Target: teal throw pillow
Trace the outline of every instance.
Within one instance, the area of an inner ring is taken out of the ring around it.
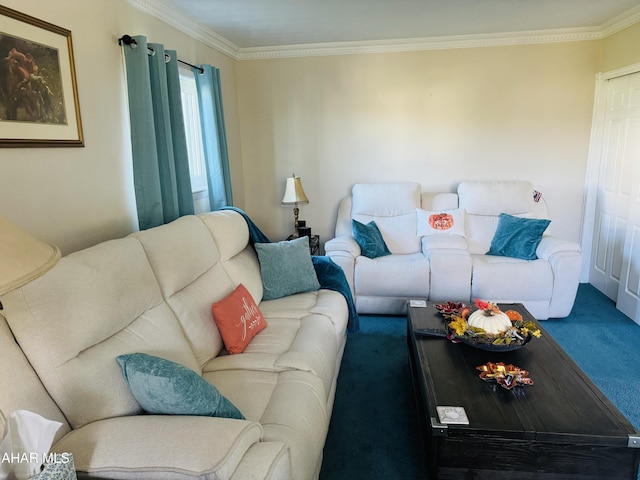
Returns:
[[[259,260],[263,285],[263,300],[275,299],[298,293],[318,290],[320,286],[315,269],[312,262],[309,249],[309,239],[306,235],[293,240],[274,243],[254,243]]]
[[[516,217],[504,213],[500,214],[498,226],[492,241],[487,255],[503,256],[529,260],[533,260],[537,259],[536,250],[542,238],[542,236],[550,223],[550,220],[544,219],[533,219]]]
[[[372,221],[365,225],[355,220],[352,220],[352,224],[353,234],[356,241],[360,246],[362,255],[369,258],[375,258],[391,254],[385,242],[379,229],[374,221]]]
[[[242,413],[212,385],[194,371],[179,364],[165,359],[143,353],[119,355],[116,359],[122,369],[123,373],[133,395],[144,410],[152,414],[193,415],[243,419]]]

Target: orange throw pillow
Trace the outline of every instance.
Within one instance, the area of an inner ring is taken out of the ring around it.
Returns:
[[[244,285],[240,284],[229,296],[222,300],[212,304],[212,311],[215,322],[221,334],[224,344],[230,354],[235,354],[243,352],[256,334],[266,328],[267,324],[265,319],[262,313],[259,309],[253,298]]]

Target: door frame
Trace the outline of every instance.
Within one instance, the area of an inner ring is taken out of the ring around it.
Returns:
[[[582,257],[581,282],[588,283],[592,253],[596,208],[598,179],[602,161],[602,150],[605,131],[604,121],[607,90],[606,86],[608,81],[615,78],[640,72],[640,62],[621,68],[596,74],[595,94],[593,112],[585,185],[585,193],[582,216],[582,224],[581,243]]]

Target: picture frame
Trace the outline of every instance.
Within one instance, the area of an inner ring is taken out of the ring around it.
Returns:
[[[83,147],[84,143],[75,71],[71,31],[0,5],[0,147]]]

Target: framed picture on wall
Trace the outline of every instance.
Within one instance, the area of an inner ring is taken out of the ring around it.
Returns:
[[[84,146],[71,37],[70,31],[0,5],[0,147],[46,147],[61,146],[65,147]]]

